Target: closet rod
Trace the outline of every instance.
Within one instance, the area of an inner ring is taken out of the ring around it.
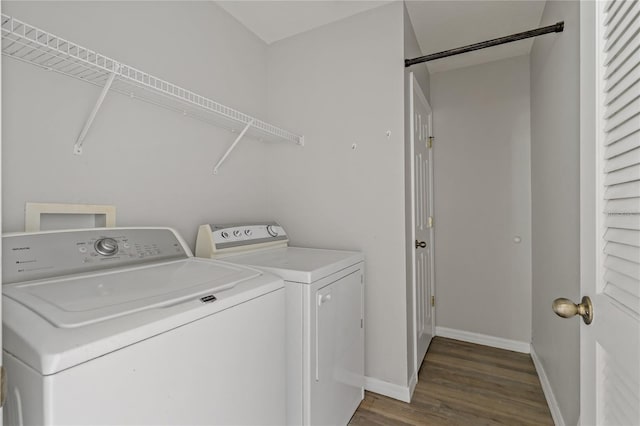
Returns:
[[[405,68],[416,64],[434,60],[473,51],[516,41],[554,32],[562,32],[564,29],[564,21],[560,21],[553,25],[548,26],[490,40],[469,45],[436,53],[411,59],[405,59]]]

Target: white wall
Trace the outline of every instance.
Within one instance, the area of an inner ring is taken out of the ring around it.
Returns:
[[[404,58],[408,59],[418,57],[424,55],[419,46],[416,34],[407,9],[405,4],[403,17],[404,29]],[[413,71],[428,101],[431,99],[430,92],[430,75],[426,63],[414,65],[405,69],[405,80],[407,91],[408,89],[408,73]],[[406,108],[408,108],[408,102],[407,100]],[[407,96],[408,92],[406,92],[405,97]]]
[[[211,169],[235,136],[228,131],[110,92],[86,140],[82,157],[72,154],[73,144],[101,89],[3,57],[3,154],[3,232],[23,230],[25,201],[117,205],[119,226],[173,225],[193,246],[197,227],[200,223],[276,219],[289,230],[294,245],[363,250],[367,259],[366,310],[366,375],[405,389],[408,375],[404,201],[404,15],[402,3],[391,4],[268,46],[212,2],[3,2],[3,12],[260,118],[306,135],[306,146],[243,140],[215,177]]]
[[[269,45],[268,88],[269,111],[273,119],[291,128],[305,131],[305,148],[281,145],[275,147],[271,167],[269,195],[274,199],[271,216],[288,228],[294,245],[362,250],[366,258],[365,323],[366,375],[399,386],[407,385],[407,354],[404,209],[403,24],[403,4],[393,3]]]
[[[234,138],[231,132],[110,92],[86,139],[82,157],[72,154],[74,142],[99,93],[99,88],[3,56],[3,150],[2,154],[3,192],[3,232],[24,230],[24,205],[27,201],[108,204],[117,205],[118,225],[172,225],[193,245],[198,224],[267,218],[264,206],[268,199],[265,180],[265,159],[271,147],[254,140],[244,140],[221,168],[219,176],[212,176],[212,167]],[[3,12],[49,31],[247,113],[265,118],[266,113],[266,45],[212,2],[16,2],[4,1]]]
[[[412,66],[404,69],[404,89],[405,147],[405,161],[404,165],[405,175],[405,227],[406,239],[405,243],[406,265],[406,284],[407,346],[407,354],[408,376],[406,380],[410,381],[413,375],[417,375],[417,371],[414,371],[415,360],[414,333],[415,335],[413,301],[413,276],[414,264],[412,255],[415,249],[413,237],[413,226],[411,204],[412,191],[410,190],[413,177],[411,173],[411,165],[413,161],[409,144],[411,134],[409,109],[412,96],[409,83],[410,79],[410,73],[413,73],[428,101],[430,101],[430,75],[425,63]],[[407,10],[404,4],[403,22],[404,26],[404,58],[415,58],[423,55],[418,43],[414,29]],[[417,365],[418,371],[421,365]]]
[[[552,301],[560,296],[580,300],[579,177],[579,107],[580,103],[579,80],[579,3],[575,1],[547,1],[540,26],[565,20],[565,31],[559,35],[536,38],[531,54],[531,75],[532,179],[533,278],[532,345],[546,373],[565,424],[576,424],[579,415],[580,375],[579,369],[580,359],[579,321],[559,318],[551,310]]]
[[[436,326],[472,333],[477,333],[528,344],[531,330],[531,246],[529,57],[523,56],[431,75],[431,95],[434,112],[434,156],[435,234],[437,249],[435,254],[436,288]],[[512,240],[517,235],[523,240],[518,245]]]

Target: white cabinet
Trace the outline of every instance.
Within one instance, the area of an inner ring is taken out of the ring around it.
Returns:
[[[309,416],[309,424],[318,425],[342,425],[347,424],[351,416],[363,397],[363,379],[364,375],[362,301],[363,278],[362,269],[356,269],[340,276],[334,281],[317,288],[313,293],[315,303],[311,305],[311,325],[310,342],[312,357],[309,384],[311,402]]]
[[[288,423],[292,425],[346,425],[364,397],[364,333],[363,312],[364,266],[361,262],[309,284],[285,281],[287,297],[287,376]]]

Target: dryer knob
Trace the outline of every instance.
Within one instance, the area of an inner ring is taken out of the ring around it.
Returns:
[[[106,256],[110,256],[115,255],[118,251],[118,244],[116,240],[112,238],[104,238],[97,240],[94,246],[95,250],[100,254]]]
[[[278,232],[276,231],[272,225],[268,225],[266,229],[269,235],[273,236],[271,237],[276,237],[278,236]]]

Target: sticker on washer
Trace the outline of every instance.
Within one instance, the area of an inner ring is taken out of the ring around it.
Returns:
[[[218,299],[213,295],[206,295],[208,296],[201,297],[200,300],[203,303],[210,303],[215,301]]]

